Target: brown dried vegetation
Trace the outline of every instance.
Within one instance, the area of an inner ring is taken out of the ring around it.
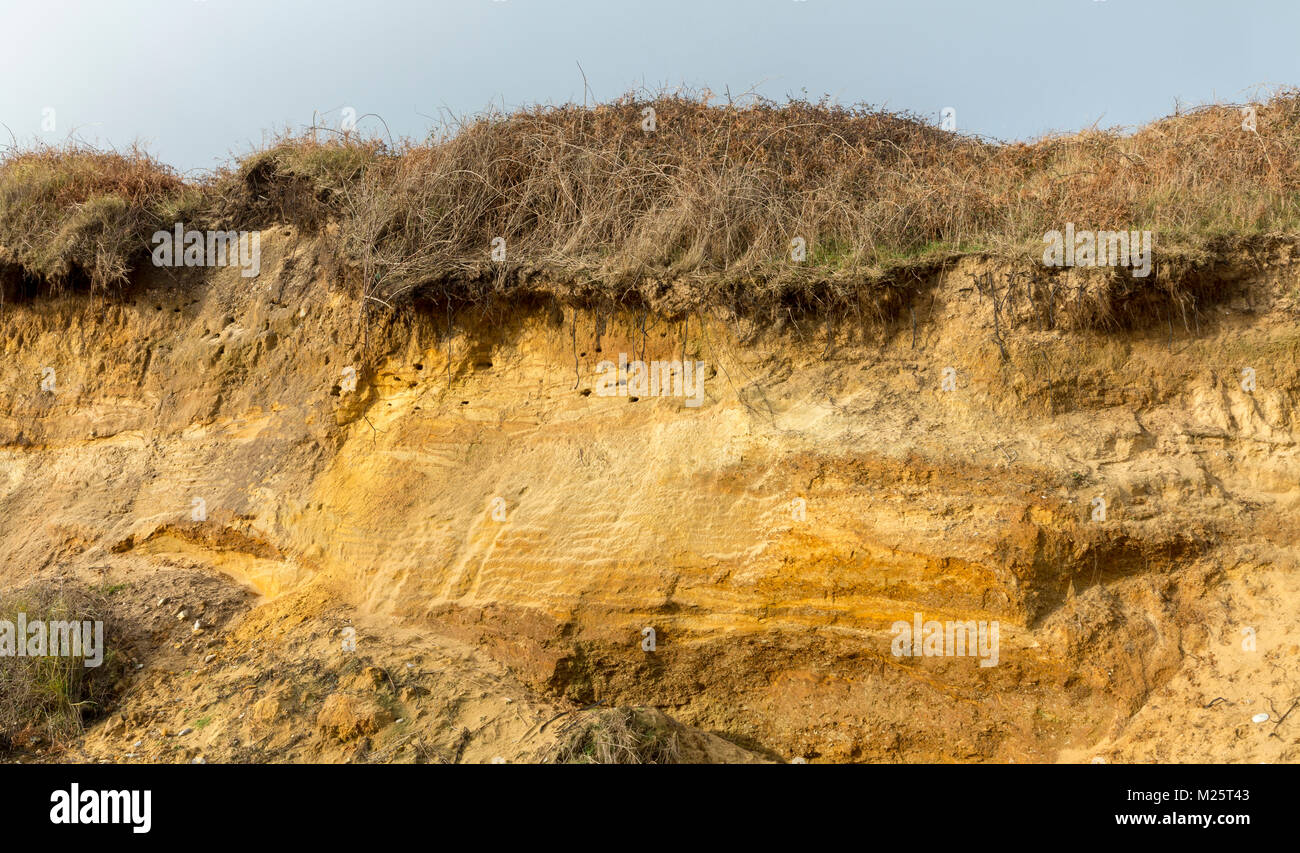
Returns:
[[[1024,143],[999,144],[940,130],[913,116],[808,101],[720,103],[710,93],[629,97],[597,106],[538,107],[477,117],[423,142],[388,143],[351,134],[287,136],[197,181],[186,182],[139,149],[102,153],[79,146],[13,151],[0,160],[0,273],[54,287],[83,281],[96,288],[127,281],[133,267],[148,263],[151,233],[183,220],[188,227],[259,228],[281,222],[336,231],[352,280],[372,299],[392,307],[416,296],[463,302],[542,291],[570,300],[634,301],[671,314],[709,305],[744,311],[881,307],[891,295],[958,255],[976,253],[1038,261],[1044,232],[1064,227],[1152,230],[1157,245],[1157,275],[1115,286],[1161,288],[1175,300],[1182,280],[1246,243],[1286,237],[1300,230],[1300,94],[1287,90],[1256,106],[1255,131],[1243,128],[1241,108],[1219,104],[1158,120],[1132,133],[1096,129]],[[505,261],[491,259],[493,239],[505,240]],[[794,238],[805,240],[806,260],[790,256]],[[642,127],[653,107],[655,130]]]

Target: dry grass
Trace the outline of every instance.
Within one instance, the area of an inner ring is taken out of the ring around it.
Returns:
[[[35,584],[0,596],[0,618],[16,624],[19,612],[24,614],[29,625],[33,620],[56,621],[105,621],[103,659],[99,666],[85,667],[82,657],[46,656],[32,657],[0,656],[0,750],[36,744],[38,737],[55,744],[81,733],[84,720],[100,715],[112,694],[113,685],[123,674],[124,664],[110,646],[117,626],[108,613],[102,596],[83,588],[52,588],[47,585]]]
[[[100,152],[77,144],[65,148],[42,147],[8,154],[0,163],[0,263],[20,268],[25,273],[58,287],[84,277],[96,288],[126,280],[132,266],[148,255],[148,237],[168,215],[167,204],[183,195],[184,184],[176,174],[136,147],[124,152]]]
[[[345,193],[358,183],[365,171],[383,155],[384,148],[379,141],[327,136],[323,141],[309,134],[299,137],[283,136],[265,148],[251,153],[206,179],[201,186],[204,202],[202,217],[213,225],[228,223],[240,228],[262,228],[281,223],[291,223],[307,229],[315,229],[343,214]]]
[[[573,720],[561,730],[557,744],[541,758],[542,763],[577,764],[671,764],[682,763],[677,734],[666,717],[629,708],[611,708],[592,712]]]
[[[465,298],[539,281],[577,295],[637,295],[645,301],[679,307],[736,298],[760,303],[792,293],[854,285],[868,265],[893,254],[918,251],[961,229],[963,199],[931,192],[915,180],[918,170],[968,170],[987,156],[990,146],[939,131],[914,119],[873,111],[795,102],[779,107],[761,102],[745,108],[712,107],[699,100],[674,96],[643,102],[629,99],[593,108],[539,108],[477,119],[438,145],[410,146],[368,172],[355,194],[345,229],[351,254],[361,260],[373,294],[387,302],[432,283]],[[800,236],[807,243],[807,263],[790,260],[790,242]],[[504,238],[507,258],[500,264],[489,257],[492,239]],[[656,110],[656,131],[643,130],[644,109]]]
[[[1159,120],[1130,134],[1098,129],[1028,143],[996,144],[939,130],[913,117],[822,102],[718,104],[707,95],[666,94],[647,101],[631,97],[591,108],[572,105],[481,116],[432,141],[389,146],[372,139],[287,137],[190,186],[139,151],[108,155],[79,148],[11,153],[0,164],[0,260],[55,284],[82,269],[96,287],[126,279],[158,224],[178,216],[201,227],[251,228],[284,221],[311,228],[337,222],[340,247],[370,297],[392,306],[417,294],[463,302],[540,290],[575,299],[636,300],[671,313],[705,305],[725,305],[739,311],[767,306],[833,307],[871,298],[872,288],[906,279],[964,253],[994,254],[1036,261],[1046,232],[1073,221],[1079,228],[1152,230],[1160,259],[1212,260],[1243,240],[1300,233],[1300,94],[1284,90],[1257,107],[1257,132],[1244,130],[1238,107],[1214,106]],[[793,261],[789,244],[797,236],[807,242],[806,260]],[[491,242],[505,239],[506,259],[491,260]],[[656,131],[642,130],[646,107],[656,110]],[[1140,286],[1159,286],[1161,271]]]

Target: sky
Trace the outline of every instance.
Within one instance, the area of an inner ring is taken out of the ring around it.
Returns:
[[[175,0],[0,0],[0,145],[79,140],[120,147],[141,141],[154,155],[184,171],[208,169],[261,143],[269,131],[304,129],[314,122],[334,126],[355,113],[360,130],[418,139],[447,118],[530,104],[612,99],[633,89],[687,86],[736,95],[750,90],[771,98],[828,96],[841,103],[864,103],[917,114],[938,124],[944,107],[954,109],[958,130],[1009,141],[1090,126],[1133,126],[1173,112],[1177,104],[1244,103],[1279,86],[1300,84],[1300,3],[1287,0],[788,0]]]

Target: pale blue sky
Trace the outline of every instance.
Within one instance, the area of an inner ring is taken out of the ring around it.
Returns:
[[[0,0],[0,120],[20,141],[64,139],[73,129],[84,139],[123,146],[138,138],[162,159],[184,169],[207,167],[261,139],[264,129],[306,126],[317,109],[337,124],[341,107],[382,115],[394,135],[422,136],[441,110],[467,115],[494,105],[583,100],[581,63],[595,97],[606,101],[633,87],[685,84],[736,93],[752,88],[771,97],[805,93],[911,111],[937,122],[943,106],[956,108],[959,129],[1010,140],[1091,125],[1134,125],[1171,112],[1175,102],[1244,101],[1260,86],[1300,84],[1300,3],[1253,0],[903,0],[504,0]],[[55,131],[42,132],[42,110],[54,108]]]

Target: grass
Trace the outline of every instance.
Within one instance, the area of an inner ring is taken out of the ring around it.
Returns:
[[[79,146],[11,151],[0,160],[0,270],[58,287],[72,281],[98,288],[125,281],[146,260],[151,232],[181,220],[195,227],[250,229],[286,222],[334,233],[353,282],[374,302],[394,306],[418,297],[468,302],[541,291],[574,300],[636,300],[670,314],[716,304],[742,310],[860,306],[879,287],[907,280],[963,254],[1001,255],[1033,264],[1042,256],[1042,235],[1071,221],[1080,228],[1152,230],[1163,267],[1138,288],[1169,288],[1181,265],[1207,264],[1249,241],[1300,234],[1300,94],[1284,89],[1257,107],[1257,131],[1243,130],[1238,107],[1216,104],[1158,120],[1134,131],[1093,129],[1022,143],[997,143],[944,131],[911,115],[809,101],[718,103],[709,94],[667,93],[646,100],[631,96],[591,108],[568,104],[481,115],[424,141],[389,143],[352,136],[286,135],[198,181],[186,182],[142,151],[96,152]],[[806,260],[792,260],[789,242],[799,236],[807,242]],[[489,257],[494,236],[506,240],[506,260]],[[655,107],[657,130],[642,130],[642,111]]]
[[[237,228],[269,227],[279,223],[292,223],[308,229],[316,229],[340,215],[348,192],[380,157],[383,147],[378,141],[329,138],[322,142],[310,136],[294,137],[284,136],[266,148],[255,151],[218,171],[201,185],[202,204],[195,211],[215,225],[226,223]]]
[[[176,174],[136,147],[126,152],[99,152],[77,144],[65,148],[43,147],[7,154],[0,163],[0,265],[16,266],[29,275],[58,286],[83,277],[95,288],[126,280],[132,266],[147,254],[147,236],[161,225],[167,202],[182,194],[185,185]]]
[[[643,713],[637,709],[611,708],[595,712],[588,718],[577,720],[563,731],[560,740],[544,758],[544,763],[577,764],[679,764],[681,759],[676,732],[659,724],[665,718]]]
[[[55,621],[104,621],[103,658],[98,667],[85,667],[84,657],[44,655],[32,657],[0,656],[0,750],[34,743],[40,737],[50,744],[56,744],[79,733],[87,720],[100,715],[112,696],[113,686],[126,670],[122,660],[110,645],[114,636],[113,621],[107,617],[104,598],[96,592],[79,588],[55,588],[33,585],[0,595],[0,618],[16,625],[21,612],[30,626],[34,620]]]

